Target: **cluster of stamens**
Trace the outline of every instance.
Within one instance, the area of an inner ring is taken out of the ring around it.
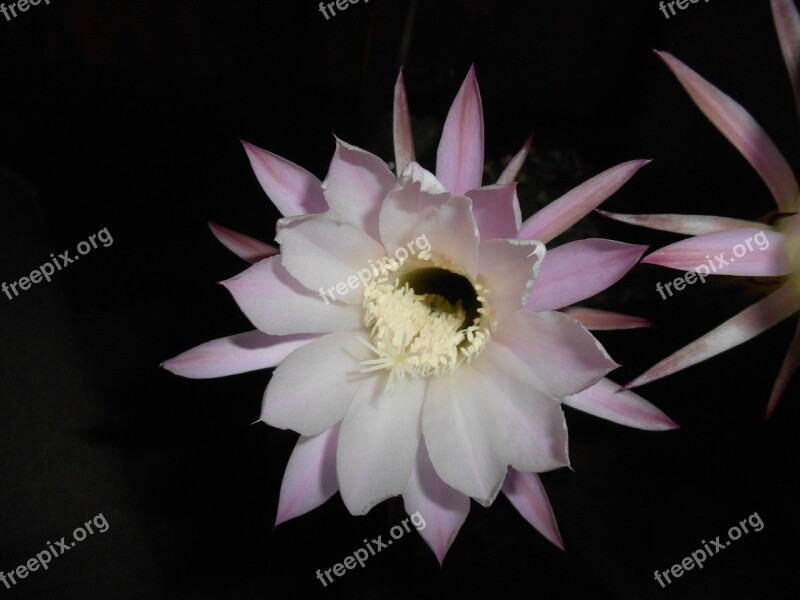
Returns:
[[[488,304],[489,290],[472,280],[450,261],[432,256],[430,252],[421,252],[402,261],[388,256],[372,270],[379,272],[365,288],[363,304],[365,326],[370,327],[370,340],[359,339],[378,357],[361,363],[363,373],[385,369],[390,371],[388,384],[390,388],[402,377],[418,378],[443,375],[453,372],[462,364],[471,362],[480,355],[496,326]]]

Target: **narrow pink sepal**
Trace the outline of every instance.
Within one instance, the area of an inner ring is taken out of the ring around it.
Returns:
[[[447,116],[437,153],[436,176],[454,196],[460,196],[471,190],[479,188],[482,182],[484,155],[484,129],[482,105],[475,70],[473,64]]]
[[[610,219],[632,225],[663,231],[687,235],[700,235],[719,232],[744,227],[757,227],[767,230],[773,229],[772,227],[752,221],[724,217],[701,215],[655,214],[624,214],[614,213],[597,209],[596,212]]]
[[[771,0],[772,12],[782,51],[792,85],[798,110],[800,113],[800,16],[793,0]]]
[[[249,236],[239,233],[208,221],[208,225],[215,237],[227,248],[232,252],[241,258],[251,263],[254,263],[279,253],[279,249]]]
[[[407,99],[403,70],[401,69],[395,86],[394,95],[393,131],[396,172],[399,176],[408,163],[415,161],[415,154],[409,109]]]
[[[645,318],[602,310],[579,307],[568,307],[562,311],[578,321],[589,330],[601,331],[602,330],[625,330],[641,328],[650,328],[655,327],[655,324]]]
[[[800,301],[794,288],[795,284],[790,281],[768,296],[734,316],[706,334],[669,356],[626,385],[626,389],[637,387],[659,379],[706,360],[749,340],[787,318],[800,309]]]
[[[791,379],[800,365],[800,322],[798,322],[797,330],[788,350],[773,388],[771,394],[765,415],[765,420],[770,418],[787,387]]]
[[[514,182],[524,164],[532,145],[533,135],[531,134],[527,139],[519,152],[513,157],[504,170],[497,181],[497,184],[506,184]]]
[[[779,208],[783,211],[789,211],[798,193],[798,183],[788,163],[764,130],[744,108],[675,57],[665,52],[656,52],[667,65],[698,107],[726,138],[732,143],[759,174],[771,191]]]
[[[188,378],[200,379],[222,377],[277,366],[285,357],[298,348],[316,339],[319,335],[308,334],[281,336],[268,335],[257,330],[225,337],[204,343],[162,363],[162,367],[177,375]]]
[[[786,237],[780,232],[753,227],[746,227],[692,237],[664,247],[650,254],[641,261],[645,264],[654,264],[674,269],[686,271],[704,272],[704,276],[711,275],[764,276],[783,276],[793,271],[784,247]]]
[[[328,210],[328,205],[324,196],[320,180],[303,168],[275,154],[262,149],[246,142],[242,142],[252,167],[259,182],[270,199],[282,214],[286,217],[309,214],[319,214]]]
[[[300,436],[288,463],[281,486],[279,504],[277,512],[275,526],[313,510],[327,501],[338,489],[335,459],[337,441],[340,426],[338,424],[321,433],[312,437]]]
[[[623,425],[643,430],[654,431],[660,431],[678,429],[678,425],[657,407],[632,391],[620,391],[620,385],[604,377],[593,386],[577,394],[565,397],[563,403],[568,406],[598,417]]]
[[[616,192],[642,167],[650,162],[650,160],[636,160],[620,164],[590,179],[543,208],[523,223],[519,237],[538,239],[546,243],[565,231]]]
[[[512,504],[525,519],[549,541],[563,551],[565,548],[563,540],[559,531],[553,510],[545,490],[538,475],[534,473],[516,471],[510,467],[502,487],[503,492]]]

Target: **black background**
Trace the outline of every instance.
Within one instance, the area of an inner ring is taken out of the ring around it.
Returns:
[[[539,536],[502,497],[488,510],[475,505],[441,568],[423,541],[413,534],[324,589],[315,576],[402,520],[402,507],[390,501],[357,518],[349,515],[338,496],[311,513],[273,529],[281,478],[296,435],[256,424],[267,371],[203,382],[178,378],[158,368],[160,362],[204,341],[251,328],[219,282],[246,267],[209,234],[209,220],[269,241],[277,214],[253,177],[239,138],[279,153],[324,178],[336,136],[391,159],[391,92],[400,63],[404,64],[420,162],[432,168],[441,124],[471,62],[476,64],[486,119],[486,159],[500,166],[533,130],[536,149],[520,186],[524,210],[625,159],[655,158],[603,207],[622,212],[685,212],[756,218],[772,209],[770,193],[749,166],[698,111],[650,49],[668,49],[749,108],[794,165],[800,153],[797,116],[766,1],[700,1],[667,21],[654,1],[466,0],[362,2],[326,22],[313,1],[256,2],[51,0],[0,24],[0,279],[12,282],[106,226],[115,241],[12,300],[0,295],[0,570],[10,571],[100,512],[111,526],[0,595],[11,598],[398,598],[421,597],[657,599],[788,598],[797,593],[798,527],[797,377],[769,424],[761,424],[764,407],[794,324],[787,321],[746,345],[640,390],[684,427],[672,433],[640,432],[568,410],[572,467],[543,476],[567,546],[565,555]],[[718,279],[663,302],[653,287],[675,273],[641,265],[596,304],[645,316],[659,323],[658,329],[598,334],[622,368],[612,378],[625,381],[754,301],[749,291]],[[652,577],[756,511],[766,524],[662,590]],[[593,234],[657,247],[678,238],[590,218],[576,235]]]

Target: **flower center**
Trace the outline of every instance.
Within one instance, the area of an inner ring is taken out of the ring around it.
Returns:
[[[470,362],[480,355],[496,326],[487,299],[490,291],[475,282],[449,261],[435,258],[429,252],[422,252],[411,258],[401,261],[387,256],[375,269],[380,272],[365,288],[363,305],[365,326],[371,327],[371,341],[361,340],[378,358],[361,362],[363,372],[385,369],[390,370],[389,387],[393,386],[398,377],[408,376],[414,378],[443,375],[454,371],[464,362]]]

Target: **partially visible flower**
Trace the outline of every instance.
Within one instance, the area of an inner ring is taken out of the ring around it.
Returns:
[[[224,284],[259,331],[208,342],[165,363],[165,368],[187,377],[214,377],[277,366],[263,400],[262,421],[302,434],[288,463],[281,490],[277,524],[314,509],[338,491],[351,514],[363,514],[383,499],[402,494],[407,512],[423,514],[429,526],[419,531],[441,562],[469,512],[470,497],[488,507],[501,489],[522,515],[553,543],[563,547],[550,504],[537,473],[568,465],[566,425],[560,403],[631,426],[655,430],[677,427],[664,413],[632,392],[623,392],[603,376],[617,366],[586,328],[624,328],[648,325],[641,319],[586,309],[564,309],[615,284],[638,260],[646,248],[600,239],[575,241],[545,253],[545,245],[621,187],[646,161],[627,162],[595,177],[522,223],[514,180],[527,155],[530,139],[494,185],[483,186],[483,116],[475,72],[471,69],[445,121],[435,175],[416,163],[402,73],[395,89],[394,139],[397,176],[378,157],[339,140],[325,182],[286,160],[245,143],[245,148],[261,185],[285,217],[278,223],[279,256],[272,247],[215,225],[211,229],[230,250],[256,264]],[[373,275],[331,304],[320,296],[366,268]],[[397,254],[410,240],[427,241],[421,252]]]
[[[791,167],[764,130],[743,107],[670,54],[659,51],[660,56],[704,114],[737,149],[758,173],[771,191],[777,205],[777,213],[769,224],[712,216],[660,214],[656,215],[623,215],[599,211],[604,215],[626,223],[693,236],[688,239],[665,247],[647,256],[642,262],[683,270],[691,270],[711,260],[715,270],[711,274],[784,278],[784,282],[776,291],[658,363],[626,386],[631,388],[651,382],[701,362],[743,343],[800,311],[800,218],[797,214],[800,204],[800,188]],[[800,17],[792,0],[772,0],[771,6],[780,43],[793,86],[797,104],[800,111]],[[770,417],[800,362],[800,324],[775,382],[766,410],[766,418]],[[761,234],[767,242],[757,251],[729,258],[731,250]]]

